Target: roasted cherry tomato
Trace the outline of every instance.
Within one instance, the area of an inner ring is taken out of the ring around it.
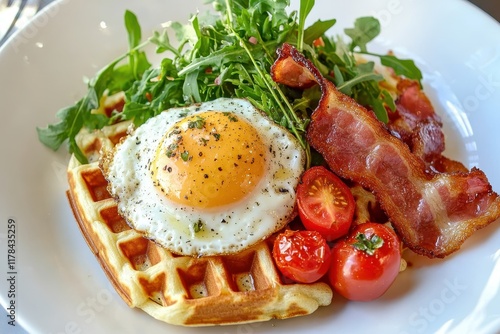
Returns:
[[[277,266],[283,275],[295,281],[303,283],[311,283],[318,280],[328,272],[330,265],[330,249],[325,240],[317,231],[298,231],[286,230],[277,236],[274,242],[273,251],[273,256]]]
[[[297,188],[297,204],[300,218],[306,229],[317,231],[323,235],[328,241],[332,241],[344,235],[348,232],[352,222],[355,208],[355,202],[352,193],[346,184],[333,173],[321,166],[317,166],[309,169],[303,174],[301,182]]]
[[[401,245],[398,237],[392,229],[382,224],[372,223],[365,223],[355,227],[346,238],[338,241],[332,248],[332,265],[329,272],[329,280],[335,291],[350,300],[367,301],[375,299],[384,294],[394,281],[399,272],[401,257]]]

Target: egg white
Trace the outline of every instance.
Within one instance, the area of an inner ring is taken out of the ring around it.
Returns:
[[[131,227],[173,252],[184,255],[201,256],[233,253],[238,252],[264,239],[287,224],[295,215],[295,190],[304,169],[305,154],[296,138],[286,130],[269,119],[248,101],[243,99],[221,99],[181,108],[168,109],[131,132],[110,154],[105,154],[101,165],[105,176],[109,183],[108,189],[113,197],[117,199],[119,212]],[[177,204],[165,197],[155,186],[152,180],[149,167],[162,138],[181,118],[208,111],[216,111],[231,112],[247,120],[257,129],[267,149],[266,168],[264,175],[251,193],[236,203],[217,208],[203,209]],[[196,222],[202,222],[201,229],[196,228]]]

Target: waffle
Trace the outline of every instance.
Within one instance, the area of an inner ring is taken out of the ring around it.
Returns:
[[[100,148],[111,148],[126,134],[128,123],[124,122],[107,127],[100,131],[80,133],[77,139],[79,145],[89,160],[89,164],[80,164],[74,156],[70,159],[68,170],[69,189],[67,195],[80,229],[89,247],[96,257],[105,273],[117,292],[130,307],[140,308],[155,318],[170,324],[189,326],[201,326],[231,324],[280,319],[310,314],[319,307],[331,304],[332,290],[326,283],[302,284],[290,282],[281,276],[274,264],[270,248],[271,240],[264,241],[238,254],[197,258],[173,254],[131,229],[117,211],[117,204],[107,191],[107,183],[98,166]]]

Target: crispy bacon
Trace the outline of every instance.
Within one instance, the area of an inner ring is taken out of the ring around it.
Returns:
[[[395,112],[390,112],[387,126],[391,134],[399,138],[408,145],[413,154],[422,159],[430,169],[440,172],[468,171],[466,167],[461,163],[445,157],[442,154],[445,148],[445,138],[442,129],[442,123],[440,118],[436,113],[432,104],[426,95],[422,90],[418,82],[399,77],[391,72],[392,80],[397,82],[395,89],[397,94],[396,107]]]
[[[398,91],[398,97],[396,101],[396,111],[389,113],[389,121],[387,125],[392,134],[398,137],[409,146],[411,151],[427,163],[431,164],[440,158],[445,148],[444,135],[441,128],[442,124],[431,103],[427,97],[421,90],[418,82],[405,79],[398,79],[397,89]]]
[[[339,92],[331,82],[324,78],[311,62],[290,45],[286,44],[278,51],[278,58],[271,71],[274,80],[295,87],[307,87],[312,77],[321,87],[322,95],[319,104],[313,113],[307,132],[307,137],[311,146],[321,153],[331,169],[342,177],[352,180],[373,191],[397,232],[405,245],[417,253],[431,257],[443,257],[459,249],[463,243],[474,231],[484,227],[500,217],[500,197],[494,192],[484,173],[476,168],[466,172],[455,171],[450,173],[441,173],[429,169],[422,158],[412,153],[408,146],[398,138],[392,135],[382,123],[375,118],[374,114],[349,97]],[[297,65],[301,66],[304,73],[299,73]]]

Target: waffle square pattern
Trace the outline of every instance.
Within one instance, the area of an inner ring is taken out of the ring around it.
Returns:
[[[138,307],[158,320],[172,324],[188,326],[203,326],[232,324],[288,318],[310,314],[320,306],[330,305],[332,292],[327,283],[299,284],[285,280],[274,265],[269,240],[261,242],[239,253],[227,255],[199,257],[181,256],[174,254],[145,238],[130,227],[118,213],[116,202],[107,191],[107,183],[98,166],[100,148],[113,146],[126,134],[129,123],[123,122],[92,132],[82,132],[77,140],[89,160],[89,164],[80,164],[75,157],[71,158],[68,167],[69,188],[67,195],[79,227],[88,245],[117,292],[130,307]]]

